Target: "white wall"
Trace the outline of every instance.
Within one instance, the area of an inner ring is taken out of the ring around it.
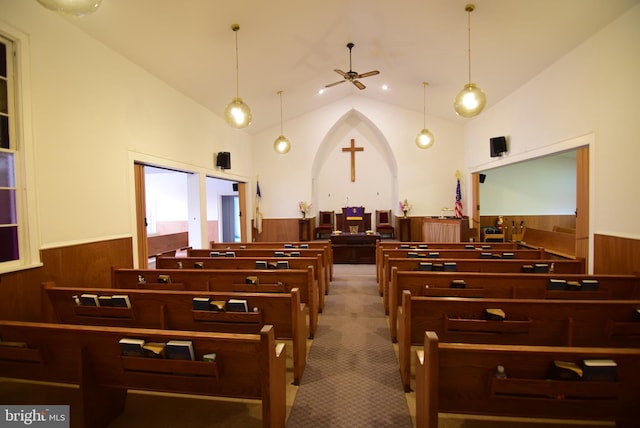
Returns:
[[[97,240],[114,236],[135,235],[132,159],[145,159],[159,165],[167,165],[212,176],[223,176],[245,182],[252,168],[250,139],[244,132],[232,129],[221,119],[82,32],[58,15],[44,8],[35,1],[0,0],[0,29],[14,27],[28,35],[29,55],[31,75],[23,82],[31,99],[33,123],[28,124],[33,132],[34,162],[37,208],[42,246],[54,246],[60,243]],[[215,168],[214,154],[220,151],[232,152],[233,170],[221,172]]]
[[[533,153],[540,154],[573,139],[579,140],[583,135],[590,144],[591,167],[590,172],[590,216],[592,232],[640,239],[640,223],[634,214],[640,212],[640,192],[635,191],[634,184],[640,182],[640,168],[636,165],[640,157],[638,103],[640,96],[640,86],[637,82],[640,71],[640,6],[636,6],[508,97],[480,115],[466,126],[464,132],[465,161],[469,170],[479,170],[510,161],[509,157],[526,157]],[[486,145],[489,138],[498,135],[509,135],[511,140],[510,151],[505,160],[490,160]]]
[[[262,196],[261,210],[265,218],[299,217],[297,209],[299,200],[314,201],[314,216],[320,210],[338,210],[345,205],[347,195],[351,204],[363,205],[371,213],[377,208],[392,209],[395,215],[399,214],[398,205],[400,198],[409,200],[413,207],[410,215],[439,215],[442,206],[454,207],[455,198],[456,170],[463,170],[462,145],[462,129],[459,125],[434,117],[427,117],[427,126],[435,135],[436,141],[433,147],[427,150],[418,149],[414,139],[423,126],[423,113],[410,111],[354,95],[308,114],[300,116],[284,123],[284,133],[292,144],[291,152],[281,156],[272,149],[273,140],[279,135],[279,127],[257,135],[253,144],[253,162],[259,176]],[[355,138],[355,145],[365,147],[364,152],[356,153],[356,182],[350,182],[350,155],[342,152],[340,148],[349,146],[351,138]],[[314,193],[313,182],[315,172],[321,182]]]

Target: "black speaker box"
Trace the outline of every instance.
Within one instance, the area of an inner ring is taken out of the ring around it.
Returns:
[[[486,179],[486,174],[479,174],[479,181],[480,183],[484,183]]]
[[[231,169],[230,152],[219,152],[217,155],[216,166],[222,169]]]
[[[238,183],[232,183],[232,187],[233,191],[238,191]]]
[[[499,157],[503,153],[507,151],[507,146],[506,137],[503,136],[499,137],[494,137],[490,139],[490,157]]]

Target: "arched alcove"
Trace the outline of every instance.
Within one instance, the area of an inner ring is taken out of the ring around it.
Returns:
[[[312,164],[312,200],[315,212],[329,210],[340,212],[341,208],[348,205],[363,205],[368,212],[373,212],[377,209],[392,209],[395,213],[398,196],[398,165],[387,139],[378,127],[366,116],[356,109],[351,109],[338,119],[324,137],[317,151]],[[355,141],[354,146],[363,150],[355,152],[355,180],[351,181],[351,153],[342,150],[351,146],[351,140]]]

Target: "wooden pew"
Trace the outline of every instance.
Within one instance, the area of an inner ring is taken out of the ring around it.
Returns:
[[[323,249],[326,256],[326,260],[329,267],[329,281],[333,280],[333,254],[331,242],[328,240],[315,240],[313,241],[279,242],[250,242],[228,243],[220,243],[210,242],[210,248],[214,249],[237,248],[245,248],[290,249],[297,248],[302,249],[307,248],[316,249],[320,248]]]
[[[222,256],[226,256],[230,253],[237,257],[263,259],[269,257],[277,257],[292,258],[291,253],[296,253],[300,255],[292,257],[316,257],[320,255],[323,261],[322,266],[324,270],[324,278],[332,278],[331,265],[327,258],[325,250],[321,248],[312,249],[298,248],[287,249],[283,248],[238,248],[236,249],[191,249],[187,251],[187,257],[210,257],[212,252],[217,252]],[[283,253],[283,256],[276,256],[277,253]],[[330,291],[327,287],[325,294]],[[326,281],[326,285],[330,284],[330,281]]]
[[[400,249],[414,251],[427,251],[441,249],[464,249],[475,248],[486,251],[488,250],[495,251],[508,251],[515,250],[520,248],[516,242],[493,242],[489,243],[481,242],[476,243],[474,242],[412,242],[385,241],[380,240],[376,242],[376,265],[381,269],[383,259],[382,255],[384,250],[393,249]],[[377,269],[377,280],[380,281],[381,277],[380,273]]]
[[[317,283],[314,278],[313,267],[309,266],[305,269],[248,270],[240,269],[221,269],[217,270],[191,269],[137,269],[112,267],[111,276],[113,289],[141,289],[201,291],[248,292],[289,292],[296,287],[300,290],[301,301],[307,305],[309,320],[309,338],[313,338],[317,328],[318,318],[318,305],[319,301]],[[158,278],[162,275],[168,275],[172,281],[167,284],[159,283]],[[256,276],[259,284],[247,284],[245,279],[249,276]],[[144,278],[145,282],[140,282],[140,277]]]
[[[0,347],[0,376],[11,378],[79,385],[80,405],[71,409],[74,425],[88,428],[105,427],[124,410],[128,389],[261,400],[263,426],[277,428],[285,426],[286,410],[285,344],[276,343],[273,326],[264,326],[259,334],[236,334],[76,325],[6,321],[0,321],[0,337],[6,341],[26,342],[27,348]],[[190,361],[122,356],[119,344],[121,338],[142,338],[149,342],[166,342],[170,340],[191,340],[197,361]],[[203,355],[214,352],[218,355],[215,362],[201,361]]]
[[[390,258],[388,254],[384,254],[384,260],[385,268],[383,274],[382,290],[383,302],[385,307],[385,311],[389,311],[389,287],[392,269],[396,266],[399,271],[420,269],[420,263],[431,263],[435,265],[440,265],[440,271],[445,264],[452,264],[455,271],[460,272],[523,273],[525,266],[534,267],[539,266],[541,274],[547,270],[551,273],[562,274],[576,274],[585,273],[585,263],[584,259],[561,259],[557,260],[529,259],[448,259],[441,258],[437,259],[421,258]]]
[[[90,293],[102,296],[111,296],[116,294],[112,288],[99,288],[58,287],[52,282],[42,283],[43,300],[43,311],[46,321],[65,324],[98,325],[178,330],[257,334],[264,325],[273,325],[276,339],[283,339],[292,341],[292,349],[294,384],[299,384],[306,364],[306,304],[301,303],[299,290],[295,288],[289,293],[266,293],[210,292],[132,289],[124,291],[130,301],[132,307],[82,306],[75,303],[74,296]],[[192,302],[195,297],[208,297],[213,301],[217,300],[226,301],[232,298],[246,299],[250,308],[259,308],[258,312],[241,313],[204,311],[194,310]]]
[[[559,259],[559,257],[545,252],[543,249],[482,249],[479,247],[476,249],[466,249],[462,248],[456,249],[408,249],[404,248],[400,249],[382,249],[380,257],[380,265],[376,267],[379,272],[379,292],[383,297],[385,280],[389,281],[390,268],[388,264],[389,259],[419,258],[423,261],[428,261],[433,258],[454,259],[483,259],[487,258],[492,259],[528,259],[532,260],[541,259]]]
[[[259,260],[269,263],[284,260],[280,257],[266,257],[262,258],[248,257],[161,257],[156,260],[156,269],[195,269],[197,264],[203,269],[256,269],[256,261]],[[290,269],[305,269],[309,265],[314,267],[314,275],[318,283],[319,291],[319,312],[321,313],[324,307],[326,290],[328,285],[328,278],[326,277],[321,255],[314,257],[290,257],[286,258]]]
[[[640,299],[640,276],[624,275],[549,274],[487,273],[469,272],[400,271],[394,266],[389,291],[389,318],[391,339],[395,342],[397,338],[397,319],[398,307],[401,303],[403,290],[409,290],[413,296],[451,297],[469,297],[535,299],[606,300],[621,300]],[[596,291],[549,290],[548,286],[550,279],[556,279],[579,282],[584,279],[598,280],[599,285]],[[453,280],[463,280],[466,284],[466,288],[450,288]]]
[[[482,343],[491,344],[602,347],[629,347],[640,348],[640,322],[633,322],[633,311],[640,307],[640,300],[610,300],[606,301],[506,299],[445,298],[413,296],[405,289],[398,317],[398,347],[401,378],[406,391],[410,392],[411,366],[411,346],[422,345],[425,331],[434,331],[443,342]],[[485,320],[483,316],[486,308],[500,308],[506,313],[506,319],[502,321]]]
[[[637,392],[640,384],[640,349],[560,347],[440,343],[435,332],[425,332],[424,348],[416,351],[416,423],[419,428],[438,428],[438,412],[537,418],[600,420],[616,421],[616,426],[620,428],[640,427],[640,396]],[[554,360],[577,362],[587,359],[613,359],[617,365],[617,378],[615,382],[549,380],[549,368]],[[504,379],[494,377],[498,365],[504,366],[508,377]]]

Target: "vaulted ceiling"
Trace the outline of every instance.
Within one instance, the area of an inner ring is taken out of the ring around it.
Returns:
[[[101,7],[93,14],[72,21],[75,25],[216,114],[221,115],[226,105],[236,94],[235,34],[231,29],[232,24],[238,23],[239,94],[252,109],[253,122],[245,131],[255,133],[280,125],[279,90],[283,91],[284,121],[353,94],[357,94],[419,112],[423,111],[423,82],[428,81],[426,108],[427,114],[462,123],[469,120],[457,117],[453,109],[453,98],[468,80],[468,42],[466,0],[326,0],[315,2],[302,0],[180,0],[103,0]],[[476,10],[471,13],[471,78],[488,95],[487,108],[501,100],[640,1],[636,0],[476,0]],[[367,88],[361,91],[347,81],[318,94],[325,85],[342,79],[333,69],[349,70],[348,42],[353,42],[352,69],[360,73],[378,69],[381,74],[361,79]]]

